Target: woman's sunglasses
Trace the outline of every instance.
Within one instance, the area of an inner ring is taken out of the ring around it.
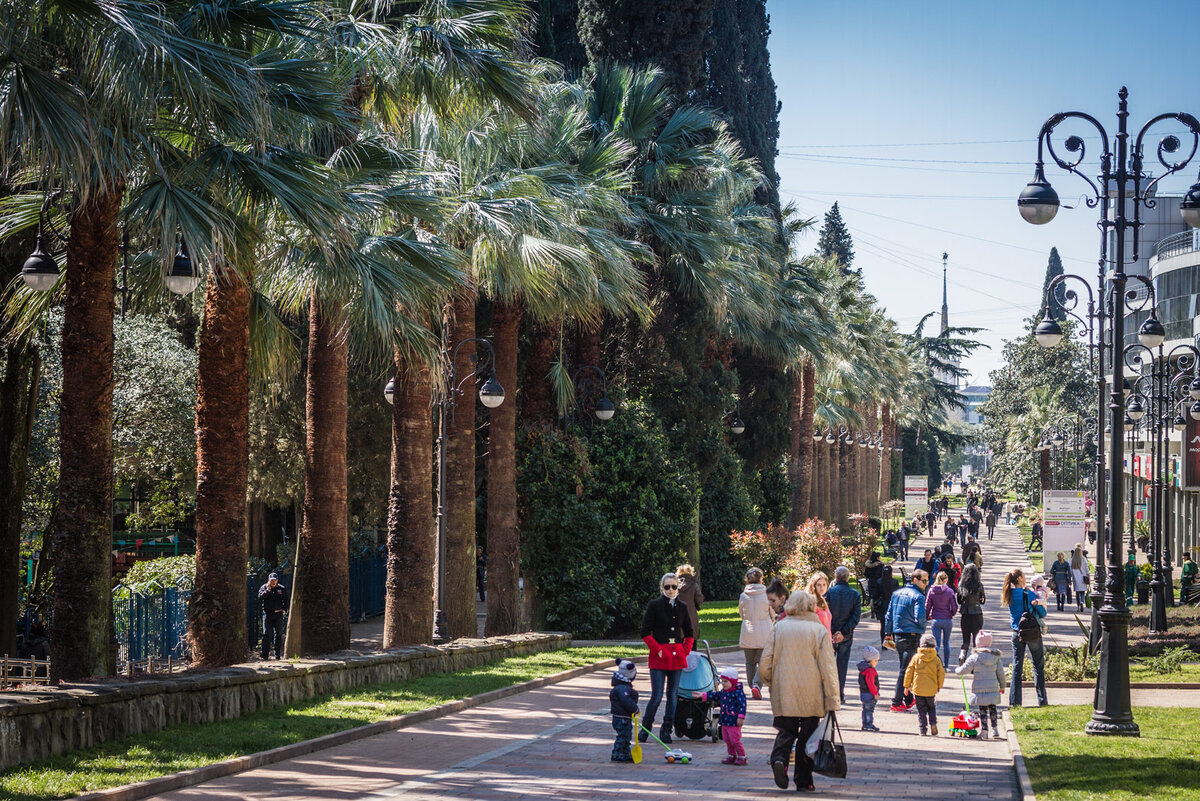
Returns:
[[[672,590],[677,591],[678,589],[678,585],[673,584],[671,585],[663,585],[663,590],[668,591]]]

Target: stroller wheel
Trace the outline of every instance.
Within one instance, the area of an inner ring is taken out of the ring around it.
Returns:
[[[720,726],[715,724],[712,728],[711,740],[715,743],[721,739]]]

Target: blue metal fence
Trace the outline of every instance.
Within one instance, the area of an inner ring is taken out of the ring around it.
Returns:
[[[118,662],[125,665],[145,660],[185,659],[187,650],[186,638],[188,619],[188,607],[192,590],[191,582],[186,577],[175,584],[166,586],[154,581],[142,590],[118,583],[113,592],[114,632],[119,645]]]

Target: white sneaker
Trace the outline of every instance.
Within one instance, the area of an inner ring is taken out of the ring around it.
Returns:
[[[980,740],[987,740],[989,737],[988,730],[981,727],[979,737]]]

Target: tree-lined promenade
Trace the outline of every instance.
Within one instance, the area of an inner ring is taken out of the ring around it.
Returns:
[[[295,515],[299,652],[332,653],[349,645],[348,564],[351,529],[386,529],[385,647],[431,640],[436,557],[435,508],[445,508],[444,621],[449,637],[475,635],[476,546],[487,549],[487,634],[506,634],[522,627],[521,576],[534,622],[594,634],[626,627],[658,574],[688,556],[718,595],[735,591],[744,567],[730,554],[729,531],[878,512],[906,472],[940,476],[937,449],[958,442],[947,416],[961,401],[950,384],[971,330],[901,333],[852,268],[852,244],[835,206],[813,250],[808,221],[779,204],[774,162],[778,132],[764,2],[662,3],[662,21],[601,0],[544,4],[538,17],[516,0],[432,0],[416,3],[234,1],[217,7],[83,0],[74,3],[8,4],[0,21],[10,57],[0,68],[5,273],[0,548],[0,653],[12,647],[16,619],[27,607],[49,621],[53,677],[70,680],[109,673],[114,492],[153,496],[153,524],[194,535],[196,568],[187,639],[193,663],[216,667],[245,659],[247,520]],[[447,392],[460,393],[446,429],[446,495],[433,492],[434,403]],[[446,386],[449,352],[460,380],[479,369],[503,388],[504,402],[484,409],[469,382]],[[609,423],[585,424],[603,391],[583,366],[599,367],[617,409]],[[175,354],[147,372],[144,353]],[[477,336],[490,341],[495,359],[468,343]],[[392,380],[390,419],[381,391]]]

